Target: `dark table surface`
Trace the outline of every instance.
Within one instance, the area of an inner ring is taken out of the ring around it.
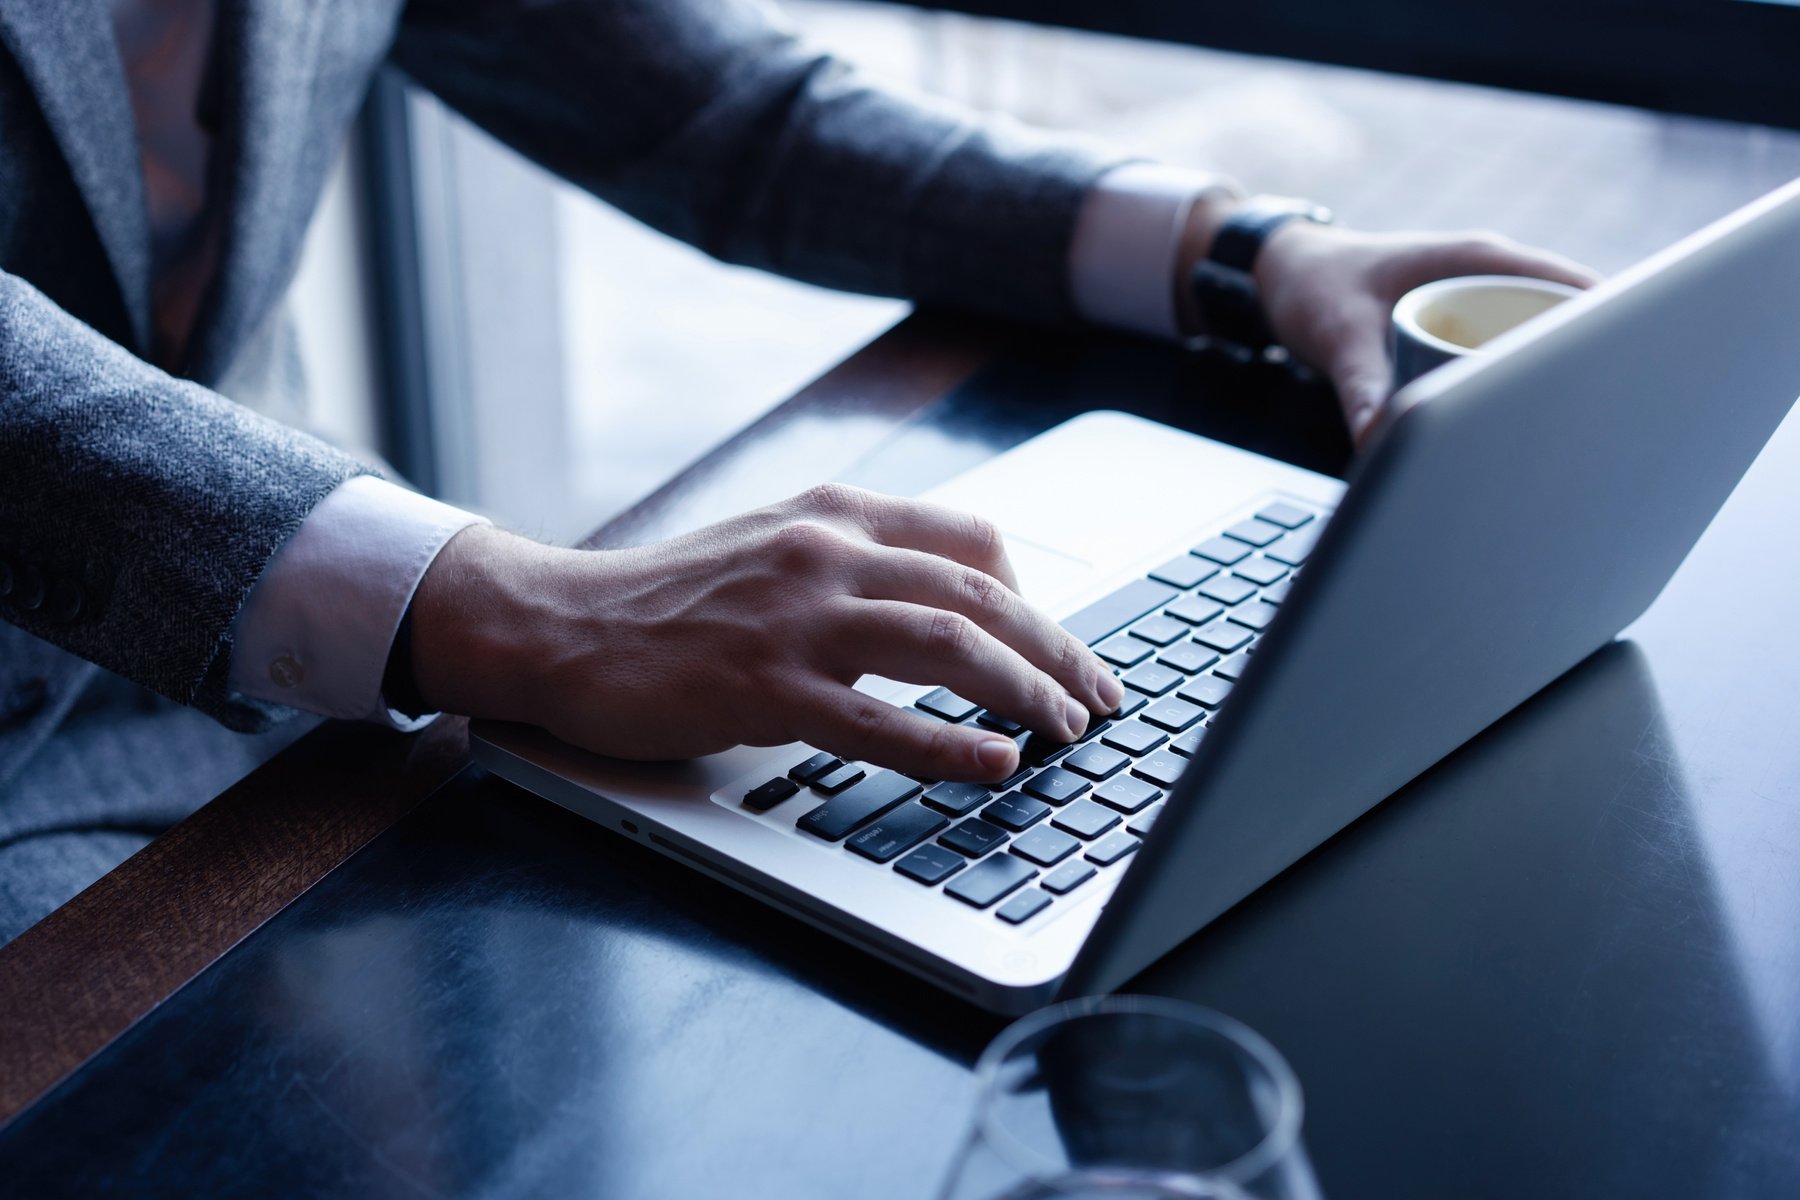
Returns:
[[[128,1192],[175,1195],[929,1196],[970,1114],[970,1065],[1000,1022],[466,765],[462,724],[445,719],[422,737],[327,723],[0,951],[0,1198]],[[1800,626],[1791,616],[1800,593],[1800,418],[1789,419],[1658,603],[1623,637],[1151,969],[1131,987],[1215,1005],[1266,1034],[1291,1060],[1307,1093],[1306,1141],[1325,1191],[1334,1197],[1800,1196]],[[913,317],[602,529],[596,545],[663,538],[831,477],[913,493],[1087,407],[1123,407],[1328,472],[1347,454],[1323,395],[1277,369],[1116,340],[1031,335],[950,317]],[[1206,157],[1262,185],[1324,196],[1364,227],[1489,225],[1614,270],[1800,171],[1800,138],[1760,130],[1298,68],[1283,135],[1222,140]]]
[[[1783,1196],[1800,1194],[1800,667],[1794,527],[1800,507],[1800,417],[1778,434],[1663,597],[1618,643],[1600,653],[1147,972],[1132,989],[1184,997],[1230,1012],[1268,1036],[1291,1060],[1307,1093],[1306,1140],[1325,1193],[1335,1196]],[[971,1063],[999,1021],[470,767],[153,1011],[0,1132],[0,1194],[28,1196],[106,1192],[328,1195],[929,1196],[971,1110]],[[915,491],[1100,399],[1324,468],[1344,460],[1324,396],[1276,371],[1120,341],[1012,340],[1009,353],[909,420],[891,420],[840,475],[890,490]],[[702,519],[714,502],[698,487],[664,522]]]

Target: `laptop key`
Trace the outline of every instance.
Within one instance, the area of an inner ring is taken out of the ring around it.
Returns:
[[[1127,630],[1129,635],[1159,647],[1168,645],[1186,636],[1188,632],[1188,626],[1179,620],[1163,615],[1155,615],[1141,619]]]
[[[1282,527],[1253,517],[1239,522],[1223,531],[1225,536],[1260,548],[1268,545],[1284,536],[1286,530]]]
[[[1020,763],[1027,767],[1040,767],[1054,761],[1070,750],[1071,745],[1036,733],[1031,733],[1022,738],[1014,739],[1019,742]]]
[[[820,751],[789,770],[788,778],[798,784],[807,785],[842,766],[842,761],[834,755]]]
[[[1126,684],[1152,697],[1160,696],[1182,683],[1184,678],[1177,670],[1154,663],[1141,666],[1122,678]]]
[[[1257,588],[1247,580],[1234,575],[1221,575],[1205,582],[1199,589],[1198,594],[1225,605],[1235,605],[1255,594]]]
[[[1259,586],[1268,586],[1287,576],[1288,568],[1264,556],[1260,556],[1241,563],[1234,570],[1234,574]]]
[[[1140,845],[1139,839],[1123,831],[1117,831],[1088,848],[1086,858],[1102,866],[1110,866],[1136,851]]]
[[[932,886],[942,881],[966,866],[966,859],[939,846],[929,845],[916,849],[898,861],[894,868],[897,872],[922,884]]]
[[[1109,717],[1093,717],[1089,725],[1077,740],[1078,743],[1090,741],[1099,736],[1111,726],[1113,720]]]
[[[1191,641],[1178,646],[1171,647],[1159,655],[1158,662],[1187,674],[1194,674],[1206,669],[1218,661],[1219,656],[1207,648]]]
[[[1185,554],[1151,570],[1148,574],[1150,578],[1178,588],[1187,589],[1216,573],[1218,568],[1212,564],[1191,554]]]
[[[899,807],[850,838],[845,844],[851,851],[878,863],[886,863],[948,825],[947,818],[913,801]]]
[[[1231,692],[1231,683],[1215,675],[1197,677],[1186,682],[1177,692],[1177,698],[1206,708],[1217,708]]]
[[[1039,871],[1024,860],[1012,855],[996,855],[983,860],[958,875],[945,889],[947,894],[978,909],[987,908],[1037,875]],[[1135,846],[1135,839],[1126,838]]]
[[[1147,756],[1137,761],[1133,767],[1133,774],[1160,787],[1167,788],[1173,786],[1179,778],[1186,764],[1180,756],[1165,750]]]
[[[979,707],[945,688],[938,688],[915,701],[915,707],[952,723],[962,722],[979,711]]]
[[[1130,776],[1122,776],[1105,783],[1095,789],[1094,798],[1103,803],[1126,814],[1135,814],[1160,798],[1162,794],[1160,790],[1143,781]]]
[[[1285,603],[1292,584],[1292,578],[1288,577],[1278,581],[1264,588],[1261,599],[1269,603],[1279,605]]]
[[[1008,836],[1006,831],[980,818],[971,818],[960,823],[938,838],[938,843],[971,858],[979,858],[1005,843]]]
[[[1095,876],[1098,870],[1090,863],[1078,859],[1066,863],[1046,875],[1041,882],[1041,886],[1047,891],[1060,895],[1068,893]]]
[[[1158,818],[1162,810],[1160,806],[1145,812],[1133,820],[1127,826],[1127,831],[1140,837],[1147,836]]]
[[[1203,625],[1215,619],[1223,614],[1225,608],[1220,604],[1197,595],[1189,595],[1170,605],[1164,610],[1167,615],[1175,617],[1191,625]]]
[[[1193,757],[1198,751],[1206,732],[1204,728],[1196,728],[1186,734],[1177,738],[1170,743],[1170,749],[1185,757]]]
[[[1241,678],[1249,660],[1249,651],[1247,650],[1231,657],[1217,667],[1214,672],[1219,678],[1234,682]]]
[[[1306,533],[1286,538],[1266,551],[1268,557],[1280,563],[1297,568],[1305,564],[1316,544],[1317,536],[1315,532],[1310,531]]]
[[[920,784],[898,773],[882,771],[865,779],[806,814],[797,823],[798,828],[829,841],[837,841],[921,792]]]
[[[844,764],[814,780],[811,786],[820,793],[827,795],[833,795],[842,791],[863,778],[867,772],[858,764]]]
[[[1150,701],[1151,697],[1128,686],[1125,690],[1125,697],[1118,709],[1112,715],[1113,720],[1123,719],[1132,715],[1139,711]]]
[[[923,801],[926,805],[950,816],[963,816],[991,798],[987,788],[973,783],[941,783],[925,793]]]
[[[1108,662],[1123,668],[1133,667],[1154,654],[1154,647],[1142,640],[1122,634],[1107,639],[1095,648],[1095,653]]]
[[[1163,743],[1168,735],[1164,732],[1137,720],[1118,724],[1101,739],[1104,744],[1134,756],[1141,755]]]
[[[783,778],[774,778],[748,791],[742,799],[743,807],[754,812],[764,812],[798,793],[799,785],[791,780]]]
[[[1101,744],[1089,744],[1072,754],[1063,762],[1063,766],[1097,781],[1106,779],[1117,773],[1130,763],[1130,758],[1121,752]]]
[[[1256,600],[1233,609],[1227,618],[1231,621],[1260,632],[1266,628],[1279,611],[1277,607],[1260,600]]]
[[[1091,784],[1079,775],[1060,767],[1051,767],[1039,773],[1025,784],[1022,790],[1030,795],[1054,805],[1064,804],[1089,789]]]
[[[1118,824],[1121,818],[1118,812],[1089,800],[1081,800],[1060,811],[1053,817],[1052,824],[1084,840],[1092,840]]]
[[[1024,782],[1037,768],[1030,765],[1022,765],[1019,770],[1005,780],[997,783],[987,785],[989,791],[994,794],[1000,794],[1014,789]]]
[[[1198,706],[1178,698],[1166,698],[1143,712],[1141,719],[1145,722],[1172,733],[1181,733],[1203,717],[1203,710]]]
[[[1148,579],[1139,579],[1127,584],[1062,621],[1062,627],[1085,644],[1091,645],[1142,616],[1165,605],[1179,594],[1175,589]]]
[[[1295,529],[1313,520],[1315,514],[1298,506],[1284,502],[1275,502],[1256,513],[1257,518],[1290,530]]]
[[[1081,843],[1069,834],[1046,825],[1039,825],[1016,838],[1010,847],[1011,852],[1042,866],[1053,866],[1077,851]]]
[[[1045,909],[1052,903],[1052,897],[1038,888],[1020,893],[1008,900],[996,910],[996,917],[1011,924],[1021,924]]]
[[[1194,554],[1223,566],[1232,566],[1249,555],[1250,549],[1241,542],[1222,537],[1214,537],[1192,548],[1190,553]]]
[[[1024,732],[1024,726],[1018,722],[991,712],[984,712],[977,719],[978,724],[1010,736],[1015,736],[1020,733]]]
[[[1195,640],[1221,653],[1233,652],[1248,644],[1252,636],[1251,631],[1228,620],[1221,619],[1199,629],[1194,634]]]
[[[1018,792],[1014,792],[1000,798],[982,810],[982,819],[1015,832],[1022,831],[1043,818],[1052,811],[1049,805]]]

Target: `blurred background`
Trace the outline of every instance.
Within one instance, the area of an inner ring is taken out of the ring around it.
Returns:
[[[1792,0],[1662,0],[1433,6],[1409,0],[1327,6],[1290,0],[1250,8],[1159,0],[1022,0],[961,6],[1058,24],[857,0],[786,0],[777,7],[802,31],[888,83],[1056,129],[1076,130],[1173,163],[1231,174],[1253,190],[1311,196],[1361,228],[1491,228],[1616,270],[1800,173],[1800,7]],[[293,298],[320,431],[340,443],[385,454],[423,488],[541,538],[574,541],[906,314],[903,302],[835,293],[719,264],[622,216],[529,164],[396,77],[381,83],[335,174],[309,240]],[[1585,195],[1568,181],[1599,163],[1614,186]]]

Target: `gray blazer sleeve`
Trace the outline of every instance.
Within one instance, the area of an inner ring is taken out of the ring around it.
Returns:
[[[172,378],[76,320],[19,277],[0,272],[0,548],[0,616],[33,634],[239,729],[257,728],[276,710],[228,695],[230,625],[268,559],[332,487],[367,468],[313,439],[266,420],[198,385]]]
[[[403,18],[393,57],[410,75],[507,143],[631,214],[718,257],[836,288],[947,303],[1040,321],[1071,318],[1067,255],[1078,208],[1093,180],[1115,162],[1084,149],[871,88],[836,58],[807,49],[753,0],[413,0]]]

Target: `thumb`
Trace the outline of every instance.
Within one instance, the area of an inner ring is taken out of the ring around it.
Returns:
[[[1342,347],[1330,367],[1329,374],[1337,391],[1341,408],[1353,441],[1359,448],[1376,426],[1388,398],[1392,382],[1392,369],[1382,337],[1376,336],[1358,336]]]

